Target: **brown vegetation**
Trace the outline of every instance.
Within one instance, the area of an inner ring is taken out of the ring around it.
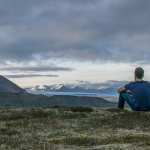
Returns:
[[[58,149],[63,149],[67,150],[72,149],[84,149],[82,150],[90,149],[94,150],[101,149],[101,150],[110,149],[122,150],[127,149],[150,149],[150,140],[149,142],[150,134],[150,112],[137,112],[122,110],[116,108],[102,109],[95,108],[95,109],[89,107],[73,106],[69,107],[65,106],[56,106],[52,108],[41,108],[19,109],[0,109],[0,149],[18,150],[19,149],[23,150],[26,149],[49,149],[54,150]]]

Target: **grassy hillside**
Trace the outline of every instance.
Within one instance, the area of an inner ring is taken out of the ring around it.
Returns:
[[[106,150],[144,150],[142,149],[149,150],[150,148],[150,112],[143,112],[137,111],[137,112],[122,110],[116,108],[102,109],[98,108],[94,108],[94,112],[91,108],[86,109],[82,107],[80,109],[75,107],[68,107],[64,108],[39,108],[17,109],[4,109],[0,110],[0,149],[5,150],[41,150],[39,149],[46,150]],[[80,110],[86,112],[79,112]]]
[[[42,95],[36,95],[28,93],[12,93],[0,92],[0,108],[8,108],[6,107],[15,108],[25,108],[40,107],[56,105],[58,104],[59,105],[76,106],[78,105],[96,107],[102,107],[100,108],[107,107],[116,107],[116,103],[113,103],[105,100],[101,98],[93,97],[86,97],[68,96],[55,96],[49,97]]]

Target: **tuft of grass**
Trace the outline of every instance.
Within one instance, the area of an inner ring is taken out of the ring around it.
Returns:
[[[27,119],[22,120],[24,121],[15,122],[7,123],[4,125],[8,128],[12,128],[21,127],[19,128],[23,127],[24,128],[28,126],[29,122]]]
[[[64,118],[69,119],[80,118],[84,118],[88,116],[84,113],[82,112],[78,112],[80,113],[66,113],[63,115],[61,116]]]
[[[34,118],[44,118],[49,116],[49,113],[44,111],[43,109],[38,109],[32,108],[30,113],[28,114],[30,115]]]
[[[109,111],[113,113],[128,112],[129,111],[125,109],[115,108],[107,108],[109,109],[105,109],[105,111]]]
[[[61,108],[61,106],[59,105],[55,105],[53,106],[49,107],[51,108]]]
[[[4,115],[0,117],[0,121],[4,121],[15,120],[19,120],[24,118],[24,115],[22,114],[16,114],[18,113],[14,114],[7,116],[9,115]]]
[[[48,107],[50,108],[69,108],[69,106],[61,105],[54,105],[52,106]]]
[[[93,112],[95,110],[93,108],[85,106],[70,106],[71,111],[76,112]]]
[[[131,143],[135,143],[144,142],[146,146],[147,144],[148,146],[150,145],[150,141],[149,139],[150,137],[146,136],[139,136],[133,135],[135,136],[127,135],[124,136],[118,137],[113,137],[113,136],[106,138],[99,139],[95,138],[87,137],[67,137],[63,139],[58,140],[54,140],[50,141],[56,144],[64,144],[69,145],[86,146],[99,145],[114,144],[118,144]]]
[[[17,130],[4,128],[0,128],[0,134],[2,135],[6,135],[11,136],[12,135],[19,134],[19,132]]]
[[[19,120],[23,120],[25,121],[29,119],[30,118],[36,118],[36,119],[40,118],[38,119],[42,118],[46,118],[50,117],[55,118],[56,116],[51,110],[47,111],[43,110],[45,109],[37,108],[32,108],[28,110],[28,111],[24,109],[22,111],[18,112],[19,111],[13,111],[11,114],[7,115],[9,114],[4,114],[1,116],[0,117],[0,121],[12,121],[10,120],[14,121],[12,120],[16,121]]]
[[[71,107],[67,106],[65,106],[61,105],[63,106],[59,105],[53,105],[55,106],[51,106],[51,108],[58,108],[65,111],[79,112],[92,112],[95,110],[93,108],[85,106],[69,106]]]
[[[111,130],[122,129],[129,129],[129,130],[133,129],[145,131],[150,131],[150,116],[139,112],[128,111],[124,113],[120,113],[116,115],[111,116],[107,116],[99,118],[98,117],[90,118],[88,123],[88,127],[89,126],[96,128],[113,129]],[[86,123],[87,125],[87,122]]]
[[[61,140],[52,140],[53,143],[58,144],[63,143],[61,144],[70,145],[85,146],[98,145],[98,141],[99,142],[97,139],[85,137],[67,137]]]

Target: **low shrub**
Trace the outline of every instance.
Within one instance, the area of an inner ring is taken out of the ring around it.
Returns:
[[[78,113],[66,113],[63,115],[62,116],[63,118],[67,119],[80,118],[84,118],[88,116],[84,113],[82,112]]]
[[[55,106],[51,106],[50,108],[61,108],[61,106],[57,105],[53,105]]]
[[[76,112],[93,112],[95,110],[93,108],[85,106],[70,106],[71,111]]]
[[[57,144],[61,143],[69,145],[85,146],[98,145],[98,140],[93,138],[83,137],[67,137],[61,140],[52,140],[53,143]]]
[[[44,111],[43,109],[37,109],[39,108],[36,109],[32,108],[30,113],[28,114],[35,118],[44,118],[49,116],[49,113]]]
[[[51,108],[56,108],[66,111],[79,112],[92,112],[95,110],[93,108],[85,106],[67,106],[61,105],[63,106],[59,105],[53,105],[55,106],[51,106]]]
[[[0,134],[2,135],[6,135],[10,136],[13,135],[18,134],[20,133],[16,130],[12,129],[0,128]]]
[[[10,114],[12,115],[7,116],[9,115],[4,115],[0,117],[0,120],[6,121],[7,119],[7,121],[10,120],[19,120],[24,118],[24,115],[22,114]]]
[[[52,140],[53,143],[58,144],[60,143],[69,145],[86,146],[99,145],[116,144],[133,143],[137,143],[142,142],[146,144],[146,145],[150,145],[150,141],[149,139],[150,137],[146,136],[138,136],[124,135],[126,136],[118,137],[114,137],[112,136],[107,138],[97,139],[89,137],[67,137],[63,139],[59,140]]]
[[[49,108],[68,108],[70,106],[60,105],[54,105],[52,106],[47,107]],[[45,107],[44,106],[44,108],[45,108]]]
[[[125,109],[115,108],[107,108],[109,109],[105,109],[105,111],[109,111],[113,113],[128,112],[129,111]]]
[[[16,127],[14,128],[19,127],[23,127],[23,128],[28,126],[29,122],[27,119],[22,120],[24,121],[21,120],[20,122],[16,122],[6,123],[5,125],[7,128],[11,128]]]
[[[69,106],[61,105],[56,105],[48,107],[51,108],[56,108],[60,110],[66,111],[70,111],[71,110]]]
[[[86,122],[88,125],[89,126],[96,128],[113,129],[113,130],[120,129],[134,129],[142,131],[150,131],[150,116],[140,112],[128,111],[124,113],[120,113],[112,116],[106,116],[101,118],[95,117],[89,119],[88,123]]]

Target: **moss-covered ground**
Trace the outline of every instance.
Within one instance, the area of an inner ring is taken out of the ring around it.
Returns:
[[[4,149],[13,150],[66,150],[124,150],[126,149],[131,150],[150,150],[150,112],[143,111],[133,111],[123,110],[115,108],[103,109],[94,108],[94,109],[82,107],[57,107],[51,108],[43,108],[13,109],[0,109],[0,150],[6,150]]]

